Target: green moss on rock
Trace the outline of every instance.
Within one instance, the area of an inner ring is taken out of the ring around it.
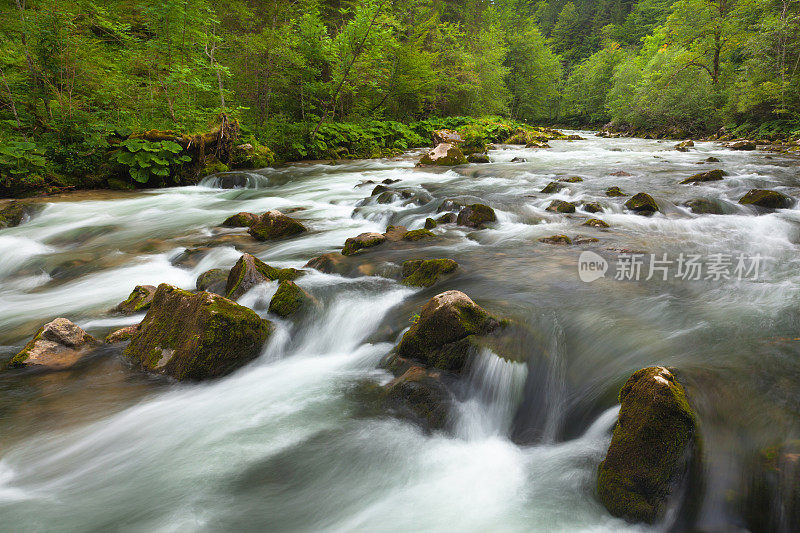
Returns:
[[[270,266],[250,254],[243,254],[231,270],[228,276],[225,291],[226,297],[230,299],[235,300],[256,285],[269,281],[277,281],[294,280],[303,275],[302,271],[291,268],[280,269]]]
[[[424,226],[424,228],[429,230],[432,229],[436,228],[438,225],[437,221],[431,218],[426,218]]]
[[[492,208],[484,204],[470,204],[463,208],[459,213],[456,220],[458,225],[476,228],[483,228],[488,223],[497,221],[496,214]]]
[[[273,329],[270,322],[261,318],[253,311],[223,297],[204,292],[194,294],[163,283],[158,287],[150,309],[124,352],[124,356],[147,371],[167,375],[179,380],[196,380],[218,377],[229,373],[257,357]]]
[[[593,218],[588,220],[583,224],[581,225],[586,226],[598,228],[609,228],[610,226],[609,224],[602,220]]]
[[[410,419],[421,424],[427,429],[432,430],[441,429],[445,427],[448,415],[449,406],[451,402],[451,395],[441,380],[441,374],[436,371],[430,370],[417,366],[413,366],[385,386],[382,393],[382,402],[385,408],[389,409],[401,417]]]
[[[565,188],[565,186],[563,183],[552,181],[547,184],[540,192],[546,194],[552,194],[557,192]]]
[[[648,216],[659,210],[657,203],[649,194],[641,192],[632,197],[625,203],[625,207],[641,215]]]
[[[607,189],[605,193],[607,197],[622,197],[627,195],[623,192],[622,192],[620,188],[616,186]]]
[[[36,367],[41,369],[58,370],[68,368],[76,363],[97,345],[98,341],[78,326],[65,318],[57,318],[41,327],[23,349],[12,358],[7,365],[8,368]]]
[[[295,313],[306,305],[313,302],[313,298],[305,291],[292,281],[281,281],[278,288],[269,305],[269,312],[285,318]]]
[[[256,222],[251,225],[248,231],[249,234],[258,240],[271,240],[293,236],[307,231],[306,227],[296,220],[278,211],[273,210],[265,213],[258,218]]]
[[[725,175],[725,171],[718,169],[700,173],[699,173],[687,178],[680,182],[680,184],[695,184],[704,182],[717,181],[722,180]]]
[[[573,213],[576,211],[576,207],[574,203],[561,200],[553,200],[550,204],[546,209],[547,211],[560,213],[565,214]]]
[[[699,455],[692,451],[699,446],[698,428],[695,415],[686,398],[684,389],[669,370],[661,366],[641,369],[631,376],[621,390],[619,397],[621,405],[618,419],[605,460],[599,465],[597,487],[600,500],[612,515],[636,522],[653,523],[663,515],[665,505],[678,478],[686,472],[689,459],[699,460]]]
[[[341,253],[345,256],[353,255],[365,249],[380,245],[387,241],[387,237],[383,234],[372,232],[363,233],[355,237],[349,238],[345,241],[345,245]]]
[[[211,269],[201,274],[196,281],[196,289],[199,291],[206,291],[225,296],[225,289],[227,284],[227,280],[229,276],[229,271],[225,269]]]
[[[752,189],[744,196],[739,200],[739,204],[744,205],[752,205],[764,208],[772,209],[785,208],[791,206],[792,200],[789,196],[776,191],[756,189]]]
[[[31,217],[37,212],[43,208],[43,206],[27,201],[12,201],[0,208],[0,229],[17,226],[21,224],[27,219]]]
[[[226,227],[246,227],[248,228],[257,222],[259,218],[259,216],[253,213],[245,212],[240,212],[229,217],[224,221],[222,222],[221,226]]]
[[[420,166],[452,166],[466,164],[467,160],[462,151],[455,145],[447,143],[441,143],[432,150],[423,155],[419,162]]]
[[[458,268],[458,263],[450,259],[431,259],[427,260],[417,260],[405,261],[402,265],[402,283],[409,286],[426,287],[432,286],[439,280],[440,276],[452,273]]]
[[[561,234],[553,235],[548,237],[540,238],[539,242],[547,244],[566,245],[572,245],[572,240],[568,236]]]
[[[403,236],[403,240],[409,241],[413,242],[428,238],[435,238],[435,234],[427,229],[416,229],[418,230],[407,231]]]
[[[116,311],[126,314],[134,314],[145,311],[150,307],[153,298],[156,291],[156,287],[151,285],[145,285],[143,286],[136,286],[126,300],[117,305]]]

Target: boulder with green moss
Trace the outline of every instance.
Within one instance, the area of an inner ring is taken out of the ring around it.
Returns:
[[[12,201],[0,207],[0,229],[17,226],[23,223],[30,218],[44,206],[30,202],[18,201]]]
[[[553,200],[546,209],[547,211],[560,213],[565,214],[573,213],[576,211],[576,207],[574,203],[561,200]]]
[[[473,153],[466,157],[469,163],[482,164],[491,163],[490,159],[488,155],[484,153]]]
[[[587,202],[582,205],[583,210],[589,213],[598,213],[605,212],[603,208],[599,203],[595,202]]]
[[[114,331],[109,334],[104,338],[104,342],[108,344],[114,344],[122,342],[129,340],[138,332],[139,328],[139,323],[134,325],[128,326]]]
[[[116,306],[116,311],[128,315],[146,311],[150,306],[153,298],[156,291],[156,287],[151,285],[144,285],[135,287],[127,299]]]
[[[200,169],[198,173],[198,177],[203,177],[216,174],[227,172],[230,170],[230,167],[226,164],[220,161],[214,157],[209,157],[205,162]]]
[[[467,160],[462,151],[456,145],[448,143],[440,143],[432,150],[423,155],[418,164],[421,166],[452,166],[466,164]]]
[[[430,218],[426,218],[424,226],[424,228],[429,230],[432,229],[436,228],[438,225],[437,221],[432,218],[428,217]]]
[[[754,533],[789,532],[800,532],[800,440],[793,440],[761,450],[748,466],[746,470],[747,485],[742,503],[744,508],[744,517],[749,531]]]
[[[417,241],[430,238],[435,238],[436,235],[428,229],[418,229],[406,232],[403,236],[403,240],[414,242]]]
[[[688,152],[690,148],[694,147],[694,142],[691,140],[685,140],[685,141],[678,143],[675,147],[676,150],[682,152]]]
[[[458,225],[476,228],[483,228],[485,224],[498,221],[496,215],[492,208],[484,204],[476,204],[466,205],[458,214],[456,221]]]
[[[253,287],[259,284],[271,281],[295,280],[303,275],[302,271],[292,268],[278,269],[267,264],[250,254],[243,254],[231,270],[228,276],[225,289],[225,294],[228,299],[236,300]]]
[[[211,269],[201,274],[196,281],[196,289],[199,291],[206,291],[225,296],[225,291],[227,284],[227,280],[229,276],[229,271],[225,269]]]
[[[546,194],[552,194],[557,192],[565,188],[565,186],[562,182],[551,181],[539,192]]]
[[[567,183],[579,183],[584,181],[583,177],[577,176],[573,176],[571,177],[561,178],[557,181]]]
[[[250,226],[248,233],[258,240],[270,240],[288,237],[303,233],[307,231],[306,227],[296,220],[276,210],[271,210],[258,217],[257,221]]]
[[[402,283],[409,286],[426,287],[433,286],[439,279],[443,275],[449,274],[455,271],[458,267],[458,263],[450,259],[430,259],[428,260],[415,260],[405,261],[402,265]]]
[[[57,318],[39,329],[34,336],[19,353],[14,356],[8,364],[9,368],[34,367],[41,369],[58,370],[71,367],[98,345],[98,341],[74,323],[65,318]]]
[[[660,210],[655,200],[649,194],[641,192],[632,197],[625,203],[625,207],[641,215],[648,216]]]
[[[609,224],[602,220],[593,218],[594,219],[590,219],[583,224],[581,225],[586,226],[598,228],[609,228],[610,226]]]
[[[437,224],[449,224],[457,222],[457,215],[454,213],[445,213],[436,219]]]
[[[608,188],[605,192],[606,196],[611,197],[622,197],[627,195],[623,192],[621,190],[618,186]]]
[[[341,253],[345,256],[353,255],[365,249],[374,247],[382,244],[386,242],[387,238],[384,234],[373,232],[367,232],[358,235],[358,236],[347,239]]]
[[[686,202],[683,204],[696,214],[713,214],[720,215],[725,214],[722,203],[718,200],[707,199],[703,198],[697,198]]]
[[[245,227],[249,228],[257,222],[259,218],[259,215],[247,212],[240,212],[229,217],[219,225],[226,227]]]
[[[255,143],[246,143],[235,146],[231,156],[231,163],[236,168],[259,169],[268,167],[274,164],[275,160],[275,155],[268,147]]]
[[[541,238],[540,237],[539,242],[547,244],[564,245],[571,245],[572,241],[567,235],[559,234]]]
[[[788,196],[777,191],[756,189],[752,189],[737,202],[742,205],[753,205],[759,207],[770,209],[787,208],[792,204],[792,199]]]
[[[197,380],[222,376],[231,372],[256,358],[270,335],[272,328],[270,322],[261,318],[253,311],[221,296],[205,292],[191,293],[163,283],[158,288],[151,307],[131,341],[123,353],[126,358],[147,371],[167,375],[179,380]]]
[[[674,489],[690,470],[690,462],[700,460],[699,447],[700,442],[696,417],[686,397],[685,391],[672,372],[663,367],[650,367],[638,371],[631,376],[621,390],[619,396],[621,407],[608,451],[598,470],[597,490],[600,500],[612,515],[634,522],[653,523],[664,515],[665,505]]]
[[[418,319],[404,335],[397,347],[396,354],[401,358],[419,361],[429,367],[448,371],[461,372],[467,364],[471,345],[467,342],[469,337],[489,334],[499,328],[499,322],[462,292],[453,290],[442,293],[430,299],[422,308]]]
[[[445,427],[447,421],[449,405],[452,403],[451,394],[441,380],[440,372],[423,368],[419,366],[412,366],[401,375],[383,387],[382,394],[382,405],[398,416],[409,419],[422,425],[427,429],[432,430],[441,429]]]
[[[719,169],[715,169],[710,171],[699,173],[689,177],[680,182],[680,184],[694,184],[713,181],[721,181],[726,174],[723,170]]]
[[[312,268],[320,272],[331,274],[344,274],[350,270],[349,266],[344,257],[341,253],[335,252],[321,255],[308,261],[304,266],[304,268]]]
[[[281,282],[269,305],[269,312],[285,318],[295,313],[302,308],[307,306],[315,302],[314,298],[294,282],[287,280]]]

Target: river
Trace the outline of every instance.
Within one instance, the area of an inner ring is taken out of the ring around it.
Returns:
[[[800,197],[798,159],[764,152],[738,152],[704,141],[685,154],[672,149],[674,142],[634,139],[603,139],[582,131],[585,141],[553,141],[547,151],[503,146],[489,153],[493,162],[446,169],[414,169],[414,153],[394,159],[294,165],[248,173],[246,188],[221,189],[215,176],[197,186],[133,192],[82,192],[51,199],[39,214],[18,227],[0,231],[0,362],[10,359],[44,322],[64,315],[98,337],[142,318],[116,316],[108,311],[140,284],[170,283],[191,290],[198,275],[211,268],[230,268],[245,251],[272,265],[301,268],[310,258],[340,249],[346,238],[394,224],[420,229],[446,197],[480,201],[495,208],[499,222],[481,231],[446,224],[435,229],[440,238],[392,252],[368,252],[378,271],[406,259],[447,256],[461,264],[456,273],[430,289],[413,289],[377,275],[347,278],[312,271],[298,282],[323,303],[318,312],[297,323],[268,316],[266,308],[275,285],[258,286],[240,300],[277,324],[276,332],[257,360],[225,378],[191,385],[142,374],[123,362],[119,347],[105,347],[72,370],[54,373],[4,372],[0,373],[0,531],[272,531],[475,531],[640,531],[669,529],[678,516],[648,528],[612,518],[594,496],[595,471],[606,451],[617,412],[616,393],[633,371],[655,364],[677,368],[700,421],[704,448],[704,497],[695,527],[725,532],[743,525],[735,494],[741,489],[745,461],[759,448],[800,435],[800,327],[797,310],[800,297],[800,212],[796,208],[760,213],[735,202],[751,188],[769,188]],[[450,431],[429,433],[409,422],[366,411],[352,392],[365,378],[385,383],[391,376],[376,368],[414,314],[433,294],[460,289],[488,311],[526,323],[535,334],[520,343],[527,363],[484,358],[467,375]],[[241,230],[216,228],[231,213],[289,211],[311,230],[291,240],[259,244]],[[382,205],[369,198],[373,183],[402,180],[393,186],[427,191],[434,199],[420,206],[401,199]],[[647,218],[623,209],[625,199],[604,195],[614,185],[628,194],[647,192],[658,200],[661,212]],[[678,276],[682,256],[699,255],[705,268],[730,259],[727,277],[705,270],[699,280]],[[579,254],[588,249],[610,263],[605,276],[589,282],[578,277]],[[604,213],[565,215],[544,210],[553,199],[602,203]],[[693,198],[713,198],[726,215],[696,215],[681,204]],[[677,184],[695,172],[725,169],[726,179],[694,186]],[[619,276],[623,259],[635,251],[644,255],[641,276]],[[556,234],[599,239],[569,246],[540,243],[538,239]],[[551,181],[574,176],[584,179],[552,194],[538,192]],[[738,259],[760,267],[742,277],[735,269]],[[670,269],[650,275],[651,253]],[[606,221],[608,229],[581,226],[590,216]],[[182,252],[199,246],[206,252],[195,257]]]

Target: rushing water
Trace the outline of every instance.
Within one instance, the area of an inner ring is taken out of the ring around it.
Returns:
[[[473,231],[451,225],[435,229],[441,238],[400,251],[369,253],[379,264],[426,257],[453,257],[461,266],[456,274],[429,290],[410,289],[381,277],[345,278],[313,272],[299,282],[322,302],[321,310],[299,323],[274,320],[278,328],[259,359],[222,380],[181,385],[142,374],[123,363],[118,348],[107,347],[71,371],[46,374],[7,372],[0,375],[0,531],[644,531],[611,517],[593,497],[594,473],[609,444],[618,388],[634,370],[655,364],[677,367],[699,416],[704,439],[705,495],[696,526],[710,530],[729,530],[743,525],[734,495],[741,489],[743,461],[763,446],[800,435],[798,332],[800,210],[759,213],[735,203],[750,187],[767,187],[800,197],[797,161],[784,156],[730,151],[708,142],[685,154],[670,149],[673,143],[632,139],[600,139],[588,134],[585,142],[556,141],[545,151],[507,147],[490,153],[494,163],[447,169],[414,169],[413,158],[288,166],[247,174],[245,188],[220,190],[214,177],[197,186],[136,193],[81,193],[54,199],[28,223],[0,232],[0,361],[12,357],[43,322],[64,315],[97,336],[140,319],[107,312],[138,284],[169,283],[189,289],[205,269],[231,266],[245,250],[276,266],[302,267],[311,257],[339,249],[347,237],[397,224],[419,229],[445,198],[466,197],[493,205],[500,221],[491,229]],[[408,422],[366,412],[350,391],[366,378],[384,382],[390,377],[376,368],[419,307],[435,293],[459,288],[496,315],[513,317],[531,328],[519,348],[529,356],[524,363],[508,362],[482,352],[464,381],[450,432],[429,434]],[[763,258],[759,279],[647,280],[647,261],[639,281],[615,280],[613,264],[623,251],[708,257],[721,253]],[[311,231],[287,242],[256,243],[240,230],[222,230],[215,226],[235,211],[294,210]],[[420,207],[400,200],[384,206],[367,199],[375,181],[401,179],[397,186],[428,191],[434,200]],[[646,190],[660,202],[663,212],[647,218],[624,211],[624,198],[607,198],[603,191],[612,185],[630,194]],[[606,277],[587,283],[578,278],[578,255],[590,249],[613,263]],[[567,216],[544,211],[552,199],[600,201],[607,212]],[[696,197],[718,199],[727,215],[693,215],[682,203]],[[728,171],[726,179],[697,186],[677,185],[684,177],[713,167]],[[266,304],[275,286],[256,287],[239,301],[267,317]],[[599,243],[556,247],[537,240],[555,234],[594,236]],[[585,179],[554,194],[538,193],[551,180],[578,175]],[[609,231],[580,226],[590,215],[610,223]],[[209,246],[200,259],[187,258],[183,250]],[[721,163],[697,164],[712,155]]]

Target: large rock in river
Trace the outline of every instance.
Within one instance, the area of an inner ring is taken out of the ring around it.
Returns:
[[[440,143],[432,150],[423,155],[418,164],[421,166],[452,166],[466,164],[467,160],[463,153],[458,147],[453,144],[447,143]]]
[[[454,272],[458,267],[458,263],[451,259],[430,259],[428,260],[415,260],[405,261],[402,265],[402,283],[409,286],[429,287],[435,284],[441,276]]]
[[[227,280],[229,276],[229,271],[225,269],[211,269],[201,274],[196,281],[196,289],[199,291],[206,291],[224,296],[226,294],[225,290],[227,285]]]
[[[491,207],[483,204],[470,204],[463,208],[459,213],[456,220],[458,225],[476,228],[483,228],[486,223],[495,222],[497,219],[495,212]]]
[[[163,283],[158,287],[150,309],[124,352],[124,356],[148,371],[167,375],[179,380],[196,380],[223,376],[257,357],[272,330],[270,322],[261,318],[253,311],[223,297],[204,292],[194,294]]]
[[[267,264],[248,253],[241,256],[228,275],[225,291],[226,298],[236,300],[253,287],[259,284],[271,281],[277,281],[294,280],[303,275],[302,271],[292,268],[278,269]]]
[[[638,193],[631,198],[625,203],[625,207],[641,215],[648,216],[659,210],[657,203],[648,193]]]
[[[250,227],[258,221],[260,217],[256,214],[248,212],[240,212],[229,217],[224,221],[222,222],[221,226],[226,227]]]
[[[44,325],[28,343],[8,364],[10,368],[33,367],[55,370],[67,368],[73,365],[100,343],[74,323],[65,318],[57,318]]]
[[[269,312],[285,318],[295,313],[304,307],[316,303],[314,298],[304,290],[292,281],[287,280],[281,282],[269,305]]]
[[[429,370],[419,366],[412,366],[401,375],[386,385],[383,389],[383,405],[397,414],[423,424],[428,429],[442,429],[446,424],[449,404],[451,403],[451,394],[442,382],[440,373],[434,370]]]
[[[422,308],[418,320],[404,335],[397,347],[397,355],[403,358],[418,360],[427,366],[444,370],[459,372],[466,366],[469,344],[460,342],[474,335],[486,335],[498,328],[499,322],[462,292],[453,290],[442,293],[430,299]]]
[[[777,191],[756,189],[752,189],[744,196],[740,199],[738,203],[744,205],[753,205],[764,208],[776,209],[789,207],[793,200],[788,196]]]
[[[691,461],[699,461],[699,438],[696,417],[686,398],[685,391],[672,372],[663,367],[650,367],[638,371],[631,376],[621,390],[619,397],[621,408],[605,460],[599,465],[597,487],[600,500],[612,515],[631,521],[652,523],[661,517],[673,489],[690,468]]]
[[[255,238],[259,240],[272,240],[296,235],[307,231],[306,227],[296,220],[278,211],[272,210],[265,213],[258,218],[250,227],[248,233]]]
[[[695,184],[703,182],[717,181],[722,180],[726,173],[720,169],[716,169],[710,171],[699,173],[687,178],[680,182],[680,184]]]
[[[384,243],[388,238],[383,234],[375,232],[368,232],[357,235],[359,236],[346,239],[344,248],[342,250],[341,254],[345,256],[352,255],[364,249],[373,247]]]

